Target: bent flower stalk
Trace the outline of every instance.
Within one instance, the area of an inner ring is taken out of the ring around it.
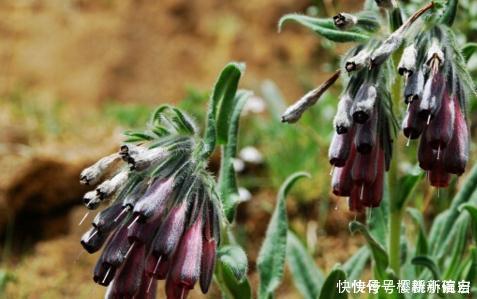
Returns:
[[[175,108],[161,107],[154,115],[151,125],[151,130],[143,133],[129,133],[129,141],[122,146],[118,152],[103,158],[83,171],[80,178],[81,183],[88,185],[97,185],[96,189],[85,194],[84,201],[87,208],[93,210],[108,202],[109,206],[97,214],[92,223],[92,227],[82,236],[81,244],[88,253],[93,253],[103,249],[94,269],[93,278],[96,283],[108,287],[106,298],[156,298],[156,286],[158,280],[166,280],[166,288],[167,298],[186,298],[188,293],[198,281],[203,293],[207,293],[211,282],[215,264],[217,247],[220,241],[220,208],[214,179],[206,169],[207,161],[201,154],[203,147],[203,141],[199,136],[195,125],[189,117]]]

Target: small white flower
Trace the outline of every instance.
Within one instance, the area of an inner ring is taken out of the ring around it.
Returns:
[[[244,162],[254,164],[259,164],[263,163],[263,157],[262,155],[257,148],[250,146],[246,146],[248,147],[245,147],[240,151],[239,156]]]

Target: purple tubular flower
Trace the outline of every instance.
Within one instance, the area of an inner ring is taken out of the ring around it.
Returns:
[[[454,96],[455,121],[454,130],[452,138],[447,148],[444,160],[445,166],[445,170],[449,172],[454,174],[461,175],[465,172],[466,165],[468,161],[469,155],[469,134],[467,124],[463,113],[460,107],[458,98]]]
[[[371,152],[376,143],[377,127],[377,113],[373,113],[370,119],[363,124],[357,127],[355,137],[355,143],[357,151],[362,154],[367,154]]]
[[[174,183],[174,178],[169,178],[165,180],[156,180],[148,189],[145,195],[135,204],[133,212],[134,218],[139,217],[139,221],[145,221],[150,218],[155,218],[160,217],[163,212],[166,203],[173,191]]]
[[[167,299],[183,299],[187,297],[190,290],[189,288],[185,287],[182,285],[173,281],[169,276],[166,281],[166,293]]]
[[[430,170],[428,174],[429,178],[429,181],[432,186],[442,188],[448,187],[450,180],[450,175],[444,168],[444,163],[443,161],[439,161],[433,165],[435,166]]]
[[[93,227],[93,228],[86,232],[81,239],[81,244],[86,251],[91,254],[99,250],[105,242],[108,237],[109,234],[106,232],[101,232],[97,230],[97,229]]]
[[[406,104],[407,104],[420,99],[422,96],[424,88],[424,74],[423,72],[420,68],[419,70],[408,77],[406,83],[404,93],[404,99]]]
[[[113,287],[111,290],[111,298],[133,298],[140,290],[142,282],[142,276],[145,266],[145,259],[146,249],[144,245],[138,243],[132,250],[129,254],[124,264],[121,268],[116,274],[114,278],[114,282]]]
[[[417,114],[420,100],[418,99],[409,103],[409,109],[403,121],[403,132],[406,137],[410,139],[416,139],[420,136],[423,131],[425,126],[425,122],[423,119],[419,118]]]
[[[354,184],[371,184],[375,181],[377,174],[377,160],[378,146],[374,146],[372,151],[370,153],[366,154],[357,153],[356,157],[355,157],[353,165],[351,174],[352,178]]]
[[[441,104],[441,100],[443,96],[445,88],[445,78],[442,73],[438,73],[431,76],[427,81],[424,88],[422,99],[419,106],[418,113],[419,117],[428,121],[429,122],[430,118],[435,116],[440,108]]]
[[[381,202],[383,194],[384,181],[385,163],[384,151],[380,148],[378,152],[377,163],[377,175],[375,181],[371,184],[365,184],[361,200],[364,206],[374,208],[379,206]]]
[[[360,124],[364,124],[371,116],[373,112],[375,103],[377,98],[377,92],[375,86],[368,84],[363,84],[359,89],[355,97],[354,103],[351,109],[351,114],[355,122]]]
[[[158,260],[163,264],[169,259],[171,258],[179,242],[184,230],[184,228],[188,206],[188,202],[185,200],[172,208],[167,217],[161,225],[152,245],[152,254],[161,260]],[[154,270],[153,274],[157,275]]]
[[[201,261],[200,286],[203,293],[207,293],[211,283],[215,266],[216,260],[216,254],[218,242],[220,241],[220,226],[217,211],[214,204],[209,201],[206,204],[206,208],[203,216],[205,220],[204,219],[203,236],[203,249],[202,254]]]
[[[103,249],[102,257],[106,263],[117,268],[121,266],[125,259],[126,254],[129,248],[130,248],[130,244],[127,237],[128,231],[127,227],[129,223],[124,223],[121,227],[117,229],[113,236],[110,239],[104,250]]]
[[[197,217],[190,227],[186,229],[174,256],[174,262],[171,268],[168,279],[170,278],[174,284],[186,289],[192,289],[199,278],[200,274],[200,269],[202,250],[202,231],[203,217]],[[199,215],[202,213],[200,210]]]
[[[440,150],[444,149],[450,141],[452,137],[454,129],[455,114],[453,101],[447,91],[443,95],[441,107],[434,120],[430,124],[426,130],[427,138],[429,141],[430,145],[433,149]]]
[[[123,208],[121,204],[114,204],[97,214],[92,223],[93,227],[95,227],[98,231],[103,232],[108,232],[115,228],[116,228],[117,224],[114,220],[121,212]]]
[[[347,133],[343,134],[334,133],[332,141],[330,146],[328,155],[330,164],[339,167],[343,167],[347,161],[350,151],[351,145],[354,135],[352,131]]]
[[[425,130],[421,138],[418,151],[418,159],[420,168],[421,168],[428,171],[432,169],[435,161],[436,159],[435,151],[431,147],[426,135]]]
[[[354,147],[351,147],[350,155],[344,167],[336,167],[333,172],[332,179],[332,190],[335,195],[340,196],[350,196],[352,187],[351,171],[352,169],[354,159],[356,155],[356,151]]]
[[[132,223],[128,228],[128,239],[131,244],[137,243],[138,242],[144,244],[149,244],[152,240],[162,220],[161,218],[157,218],[150,221],[142,223],[137,221]]]
[[[108,286],[114,278],[116,271],[116,267],[113,266],[105,262],[104,261],[102,257],[101,257],[96,264],[93,274],[93,280],[97,283],[104,286]]]

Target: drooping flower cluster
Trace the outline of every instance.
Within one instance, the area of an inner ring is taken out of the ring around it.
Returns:
[[[93,279],[97,283],[108,287],[106,298],[156,298],[156,290],[157,280],[165,279],[167,298],[185,299],[198,280],[203,294],[208,291],[215,265],[217,247],[220,241],[220,221],[221,217],[214,179],[206,170],[207,162],[200,154],[203,144],[191,119],[178,110],[167,106],[159,108],[154,115],[150,129],[145,132],[128,133],[129,138],[118,152],[103,158],[83,171],[80,178],[82,184],[97,185],[95,189],[85,194],[84,201],[87,208],[93,210],[104,204],[110,205],[96,215],[89,230],[82,236],[81,243],[87,252],[93,253],[103,249],[93,273]]]
[[[404,50],[399,67],[399,73],[404,76],[406,81],[404,95],[404,100],[407,106],[407,111],[402,126],[404,135],[410,140],[420,138],[418,157],[420,167],[426,171],[430,184],[436,187],[447,187],[452,174],[461,175],[465,170],[469,153],[469,135],[465,112],[467,93],[466,83],[459,65],[462,58],[455,48],[452,33],[445,26],[436,26],[429,30],[421,33],[415,38],[415,42],[408,45]]]
[[[334,120],[335,131],[329,150],[329,162],[334,168],[332,172],[332,192],[338,196],[349,197],[349,206],[351,211],[363,211],[365,207],[376,207],[380,204],[383,192],[384,174],[389,167],[391,156],[392,137],[395,129],[395,122],[392,114],[390,94],[388,90],[388,77],[385,73],[389,71],[389,65],[385,64],[379,67],[369,69],[368,65],[373,52],[372,48],[379,48],[379,42],[371,42],[366,46],[358,46],[349,53],[345,59],[344,67],[350,76],[345,90],[340,98]]]

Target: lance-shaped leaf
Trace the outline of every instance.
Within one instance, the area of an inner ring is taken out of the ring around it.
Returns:
[[[218,252],[218,257],[219,261],[223,264],[223,266],[229,269],[239,283],[243,281],[246,277],[248,270],[248,262],[246,254],[240,246],[236,245],[227,245],[220,248]]]
[[[223,263],[219,260],[216,267],[215,276],[217,283],[219,287],[222,292],[223,298],[228,299],[252,299],[252,290],[249,282],[246,277],[241,281],[236,280],[236,276],[230,268]]]
[[[286,198],[289,191],[292,187],[300,178],[309,177],[309,173],[299,172],[288,177],[281,187],[277,197],[277,203],[271,219],[267,229],[265,239],[260,250],[257,262],[257,266],[259,273],[260,281],[258,295],[258,299],[267,299],[272,297],[275,290],[279,285],[283,276],[286,253],[287,242],[288,222],[286,207]]]
[[[343,264],[343,269],[346,273],[349,280],[350,281],[358,280],[360,277],[370,257],[370,253],[369,249],[365,246],[363,246],[350,258]]]
[[[470,250],[471,259],[471,263],[468,270],[466,277],[466,280],[471,282],[476,280],[477,278],[477,249],[476,247],[472,247]]]
[[[320,293],[321,288],[324,282],[324,277],[320,270],[316,267],[315,262],[301,242],[293,232],[288,231],[287,248],[287,259],[288,265],[291,271],[293,280],[296,287],[305,299],[316,299]]]
[[[476,206],[472,204],[465,204],[461,206],[460,209],[463,210],[465,209],[470,215],[472,220],[472,232],[474,241],[477,245],[477,206]]]
[[[414,208],[407,208],[407,211],[415,223],[418,229],[418,235],[415,247],[415,255],[418,256],[427,255],[429,251],[429,247],[428,243],[425,229],[423,216],[421,212],[418,210]]]
[[[422,266],[426,268],[431,271],[434,280],[440,280],[441,276],[440,270],[438,266],[436,264],[430,257],[426,256],[417,256],[412,259],[411,263],[417,266]]]
[[[357,221],[353,221],[349,224],[349,228],[351,233],[360,232],[365,238],[372,253],[373,258],[375,265],[375,269],[377,278],[381,280],[386,279],[387,275],[386,274],[386,269],[389,264],[389,259],[387,254],[385,250],[370,234],[366,226],[361,223]]]
[[[414,174],[415,173],[411,173],[406,175],[401,178],[398,185],[399,187],[397,197],[397,199],[391,209],[392,210],[396,209],[401,210],[410,196],[413,192],[423,175],[422,173]]]
[[[205,141],[204,156],[209,157],[215,149],[216,143],[223,144],[227,142],[229,122],[232,111],[231,109],[235,96],[240,78],[245,68],[245,64],[235,63],[229,63],[221,72],[214,86],[209,104],[207,119],[207,126],[205,132]]]
[[[230,117],[230,121],[228,131],[228,143],[222,146],[222,154],[219,181],[219,188],[224,212],[229,222],[232,222],[235,215],[235,209],[240,200],[236,179],[236,174],[233,165],[233,160],[236,156],[238,139],[239,123],[241,113],[246,101],[250,96],[252,92],[244,91],[239,91],[236,95],[234,100],[231,105],[232,113]]]
[[[477,43],[467,43],[462,49],[462,53],[463,57],[467,63],[469,60],[473,54],[477,51]]]
[[[450,27],[454,23],[457,12],[458,4],[458,0],[448,0],[446,5],[445,10],[440,20],[440,22]]]
[[[294,21],[312,30],[317,34],[330,40],[336,42],[362,42],[366,41],[371,37],[366,34],[361,32],[351,31],[344,31],[336,28],[332,19],[320,19],[304,15],[296,14],[287,14],[280,19],[278,27],[280,31],[286,21]]]
[[[331,272],[326,279],[323,285],[320,295],[319,299],[344,299],[348,298],[347,292],[340,292],[338,285],[340,282],[344,282],[347,278],[346,274],[338,264]]]
[[[470,217],[466,214],[463,216],[459,210],[460,206],[468,202],[477,202],[477,193],[473,193],[477,190],[477,165],[475,165],[470,172],[463,185],[452,201],[450,208],[445,211],[437,217],[433,224],[430,235],[430,244],[433,250],[433,255],[440,257],[448,250],[443,244],[448,244],[454,235],[451,231],[455,231],[455,225],[454,225],[459,217]]]

